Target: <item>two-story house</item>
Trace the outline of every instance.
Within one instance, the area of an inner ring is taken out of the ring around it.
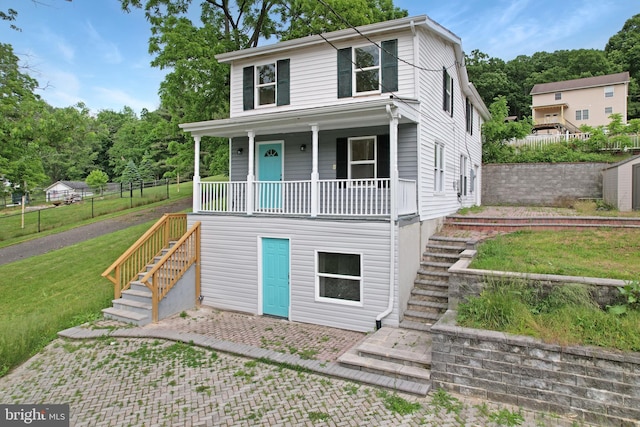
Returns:
[[[537,133],[578,133],[581,125],[586,125],[594,127],[607,125],[610,121],[609,116],[614,113],[621,114],[625,124],[627,117],[627,103],[629,79],[629,72],[620,73],[572,80],[538,84],[533,87],[530,93],[532,97],[532,116],[534,123],[533,130]]]
[[[490,114],[467,76],[460,38],[425,16],[417,16],[359,27],[218,55],[217,60],[230,65],[230,118],[180,125],[195,140],[194,209],[187,217],[188,227],[200,227],[199,290],[203,305],[359,331],[369,331],[382,325],[399,326],[409,299],[426,241],[441,226],[444,217],[460,208],[481,204],[481,126]],[[207,136],[229,138],[229,182],[201,182],[199,174],[201,138]],[[124,261],[111,269],[121,276],[125,268]],[[148,279],[156,300],[160,293]],[[113,278],[119,297],[118,278]]]

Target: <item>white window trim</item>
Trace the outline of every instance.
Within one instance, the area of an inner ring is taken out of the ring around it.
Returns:
[[[352,94],[354,97],[359,96],[364,96],[374,94],[381,94],[382,64],[382,53],[380,47],[375,47],[378,51],[378,65],[369,67],[361,68],[357,67],[356,54],[356,49],[361,48],[372,46],[371,44],[361,44],[363,45],[352,46],[351,50],[352,56]],[[357,73],[363,71],[368,71],[378,69],[378,88],[375,90],[359,92],[357,90]]]
[[[605,98],[615,97],[614,96],[614,87],[612,86],[608,86],[604,87],[604,94]]]
[[[364,257],[362,253],[354,252],[346,252],[338,250],[315,250],[315,265],[314,269],[315,285],[314,297],[316,302],[330,303],[332,304],[362,307],[364,306],[364,289],[363,285]],[[323,273],[319,273],[319,253],[328,253],[344,255],[358,255],[360,258],[360,276],[351,276]],[[355,281],[359,280],[359,287],[360,301],[343,300],[335,298],[321,297],[320,294],[320,277],[342,278]]]
[[[445,154],[446,148],[444,144],[436,140],[434,150],[435,154],[434,163],[434,194],[444,194],[445,190],[444,182],[446,174],[446,169]],[[440,155],[439,159],[440,161],[440,165],[438,165],[438,152]]]
[[[267,63],[259,64],[254,66],[254,79],[255,83],[254,94],[254,103],[256,109],[268,107],[272,107],[277,105],[277,77],[278,71],[277,66],[277,62],[265,62]],[[267,65],[273,65],[275,72],[275,77],[273,82],[265,84],[259,84],[259,75],[258,68]],[[274,102],[269,104],[260,104],[260,88],[270,86],[274,86]]]
[[[372,135],[370,136],[352,137],[348,138],[348,156],[347,160],[348,164],[347,170],[348,168],[348,179],[352,181],[352,165],[369,164],[374,164],[374,177],[370,178],[363,178],[366,179],[370,179],[375,180],[378,176],[377,164],[378,156],[378,151],[377,136]],[[360,140],[368,140],[373,138],[374,142],[374,156],[373,160],[352,161],[352,142]],[[357,179],[363,179],[362,177]]]

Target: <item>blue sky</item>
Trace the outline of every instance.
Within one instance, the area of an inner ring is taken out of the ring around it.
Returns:
[[[143,108],[154,110],[160,105],[157,92],[165,72],[149,66],[151,58],[148,52],[149,25],[141,11],[135,10],[128,14],[121,11],[119,0],[39,0],[35,2],[24,0],[12,0],[0,3],[3,10],[9,7],[17,8],[19,14],[16,24],[22,28],[22,32],[11,31],[7,23],[0,21],[0,42],[12,44],[15,51],[43,88],[38,92],[50,105],[63,108],[83,101],[94,114],[103,109],[119,111],[126,105],[138,112]],[[521,54],[530,55],[538,51],[586,48],[603,49],[609,38],[620,30],[627,19],[640,12],[640,0],[450,0],[446,1],[418,0],[394,0],[396,5],[408,10],[410,15],[426,14],[462,38],[463,49],[467,52],[477,49],[491,56],[509,60]]]

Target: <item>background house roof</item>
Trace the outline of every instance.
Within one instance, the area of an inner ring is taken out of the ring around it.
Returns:
[[[534,85],[529,95],[531,95],[579,89],[617,84],[628,83],[629,81],[629,71],[619,73],[606,75],[586,78],[539,84]]]

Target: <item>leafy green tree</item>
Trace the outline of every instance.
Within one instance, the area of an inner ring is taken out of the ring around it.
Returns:
[[[114,172],[113,166],[109,155],[109,151],[115,142],[117,132],[125,123],[139,120],[131,107],[125,106],[122,110],[117,112],[112,110],[102,110],[98,112],[95,118],[94,123],[98,140],[98,145],[96,158],[94,163],[95,167],[104,171],[110,176],[115,176],[120,175]]]
[[[156,174],[154,173],[154,169],[153,162],[148,152],[144,156],[138,167],[138,169],[140,176],[143,181],[151,181],[156,178]]]
[[[610,38],[604,50],[607,57],[610,61],[618,67],[618,71],[629,71],[631,79],[629,87],[629,95],[628,118],[640,118],[640,88],[638,84],[640,80],[640,14],[636,14],[625,22],[621,30]]]
[[[514,149],[505,142],[513,138],[522,138],[531,132],[531,125],[527,120],[515,121],[506,121],[509,111],[505,97],[499,97],[488,107],[492,117],[482,125],[483,139],[483,162],[490,163],[501,162],[502,157],[511,155]]]
[[[39,153],[39,143],[35,123],[37,123],[45,110],[46,105],[34,92],[37,86],[37,81],[20,71],[18,60],[9,44],[0,44],[0,172],[11,185],[13,189],[19,188],[23,191],[43,185],[47,180]]]
[[[101,196],[108,181],[108,175],[104,172],[98,169],[91,171],[91,173],[87,176],[85,181],[87,185],[95,191],[99,191]]]

